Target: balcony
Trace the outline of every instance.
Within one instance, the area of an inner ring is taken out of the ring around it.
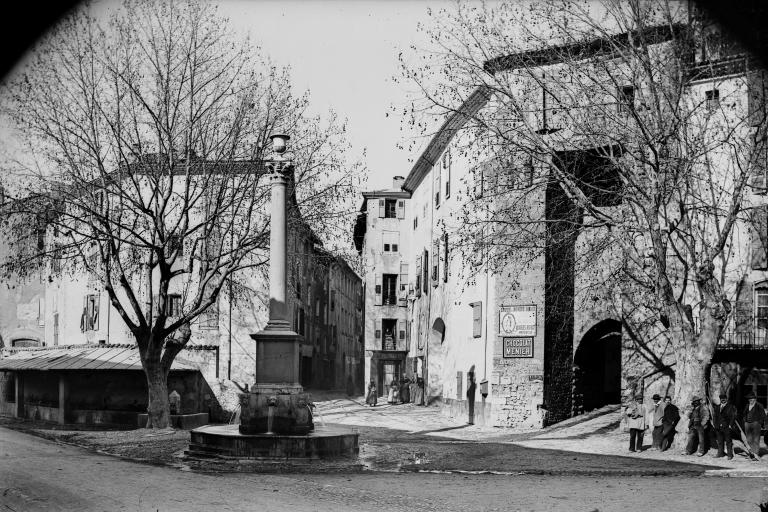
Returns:
[[[718,350],[768,350],[768,331],[761,330],[760,332],[726,332],[722,334],[716,348]]]

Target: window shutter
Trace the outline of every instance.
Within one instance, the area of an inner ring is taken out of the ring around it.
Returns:
[[[443,237],[443,281],[446,282],[448,281],[449,261],[448,235],[448,234],[444,232]]]
[[[473,173],[474,175],[474,197],[477,199],[482,198],[483,194],[483,182],[484,166],[480,165],[475,168]]]
[[[431,277],[433,286],[437,286],[439,283],[439,262],[440,256],[439,243],[440,245],[439,238],[433,241],[432,264],[432,272]]]
[[[382,292],[383,278],[382,274],[376,274],[375,291],[375,305],[382,305]]]
[[[751,268],[757,270],[763,270],[768,269],[768,256],[767,252],[768,246],[768,207],[761,207],[753,210],[753,227],[752,238],[751,243],[752,257]]]
[[[383,218],[385,215],[385,200],[383,199],[379,199],[379,218]]]
[[[397,218],[400,219],[404,219],[405,214],[404,209],[404,200],[398,200],[397,207]]]
[[[452,160],[450,151],[447,151],[445,157],[445,197],[447,200],[450,196],[451,190],[451,168]]]
[[[416,260],[416,270],[415,275],[416,273],[415,293],[416,297],[420,297],[421,295],[422,268],[422,255],[419,255]]]
[[[423,253],[422,262],[423,271],[422,274],[422,289],[424,293],[428,292],[429,274],[429,251],[425,249]]]
[[[398,332],[397,339],[403,342],[404,342],[405,338],[405,321],[401,320],[400,319],[397,323]]]
[[[473,310],[473,338],[480,338],[482,335],[482,302],[476,302],[472,304]]]
[[[408,278],[408,271],[409,265],[406,263],[400,263],[400,290],[405,291],[407,286]]]
[[[435,206],[437,209],[440,205],[441,179],[441,173],[442,169],[439,165],[437,168],[433,168],[434,179],[435,181],[434,187],[435,199]]]

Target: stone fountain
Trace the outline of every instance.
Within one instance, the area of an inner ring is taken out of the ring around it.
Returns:
[[[300,342],[302,337],[293,331],[288,320],[286,259],[287,233],[287,185],[293,169],[291,160],[285,156],[287,135],[272,135],[273,153],[265,163],[270,170],[271,190],[271,217],[269,283],[269,321],[263,330],[250,336],[256,341],[256,356],[255,381],[249,392],[240,395],[241,417],[240,425],[210,425],[192,430],[189,455],[212,455],[222,457],[286,460],[298,459],[302,460],[323,459],[358,454],[358,434],[344,429],[314,425],[311,398],[303,389],[299,381]]]

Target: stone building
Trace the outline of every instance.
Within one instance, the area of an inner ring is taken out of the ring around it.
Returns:
[[[95,348],[91,358],[98,359],[111,349],[123,349],[127,358],[136,341],[110,302],[102,283],[75,262],[52,257],[23,274],[12,274],[4,282],[0,297],[0,334],[7,348],[29,347],[28,352],[6,350],[0,373],[6,372],[5,381],[11,382],[34,351],[41,360],[52,349],[64,360],[77,357],[85,350]],[[301,384],[310,388],[343,388],[349,375],[359,384],[362,354],[359,299],[362,295],[362,281],[345,260],[324,249],[318,237],[300,217],[294,214],[290,218],[288,242],[289,282],[289,309],[295,331],[304,337],[301,347]],[[240,270],[223,288],[217,302],[195,320],[191,326],[192,334],[187,349],[178,354],[175,369],[182,373],[197,370],[205,385],[201,387],[193,377],[176,379],[202,396],[185,400],[200,407],[225,380],[250,385],[255,379],[255,344],[250,335],[262,329],[267,320],[267,296],[268,278],[263,268]],[[27,245],[33,244],[34,251],[42,250],[54,255],[58,227],[32,223],[19,217],[13,236],[32,241],[0,245],[0,262],[6,261]],[[15,388],[31,392],[37,386],[47,390],[46,407],[53,407],[59,386],[55,372],[29,372],[29,377],[41,382]],[[181,277],[171,282],[169,293],[170,316],[184,308],[189,284]],[[145,389],[130,398],[139,400],[139,409],[146,409],[146,383],[137,360],[134,356],[131,364],[115,368],[139,379],[133,387]],[[10,384],[0,395],[8,411],[13,388]],[[105,382],[112,382],[111,367],[106,364],[98,377]],[[73,382],[68,385],[78,390],[80,402],[88,402],[81,385]],[[193,249],[190,244],[179,241],[180,256]],[[31,405],[14,411],[34,416]],[[139,275],[136,290],[145,291]],[[100,392],[94,387],[94,396]]]
[[[380,394],[384,394],[386,387],[394,380],[398,381],[407,374],[406,360],[409,350],[407,319],[407,297],[409,282],[409,234],[405,229],[407,204],[411,195],[401,189],[403,177],[395,176],[392,189],[364,192],[364,198],[354,231],[355,244],[362,257],[362,265],[364,277],[364,334],[365,344],[364,383],[374,381]]]
[[[547,90],[539,83],[521,85],[530,96],[522,95],[532,118],[526,120],[543,137],[561,130],[558,140],[567,141],[549,157],[534,159],[513,150],[505,161],[475,155],[465,149],[489,136],[467,128],[469,119],[486,109],[501,108],[490,88],[478,87],[446,120],[419,156],[404,182],[396,178],[393,189],[366,193],[354,235],[366,265],[366,375],[376,377],[382,356],[396,360],[407,376],[425,378],[428,399],[454,415],[466,414],[470,372],[478,384],[474,421],[508,427],[539,427],[609,404],[617,404],[635,392],[669,394],[672,359],[663,353],[662,370],[649,363],[632,343],[617,312],[615,290],[599,286],[606,274],[623,263],[620,249],[608,247],[592,261],[590,247],[598,238],[600,228],[585,228],[593,218],[572,208],[551,176],[553,167],[597,185],[593,204],[607,212],[619,212],[622,206],[616,174],[600,162],[599,151],[574,137],[562,110],[584,108],[562,102],[547,106]],[[764,403],[768,400],[765,353],[768,306],[766,243],[765,176],[753,179],[746,200],[757,213],[757,224],[740,223],[733,236],[733,267],[724,282],[736,311],[715,352],[709,383],[713,394],[724,389],[737,399],[751,385]],[[729,115],[744,118],[765,107],[762,69],[736,46],[722,44],[714,26],[705,24],[703,30],[694,26],[697,48],[685,70],[685,98],[713,109],[727,100]],[[500,57],[484,67],[498,73],[510,73],[533,62],[540,76],[556,76],[563,55],[578,53],[588,60],[603,48],[599,41],[548,52],[538,50]],[[486,220],[511,203],[528,217],[548,224],[532,249],[512,248],[517,233],[493,228]],[[403,354],[388,353],[380,337],[382,319],[392,317],[405,322]],[[379,274],[395,274],[401,264],[407,265],[397,281],[407,294],[397,306],[380,303]],[[618,119],[627,114],[626,102],[639,102],[636,91],[621,83],[613,99],[600,107]],[[650,27],[644,35],[661,50],[669,40],[665,27]],[[399,228],[397,237],[400,254],[395,259],[385,250],[384,233]],[[377,209],[389,199],[403,202],[403,212],[389,219]],[[511,242],[502,259],[494,257],[507,238]],[[747,142],[756,126],[741,128]],[[468,241],[467,229],[475,224],[474,241]],[[757,167],[765,172],[765,160]]]

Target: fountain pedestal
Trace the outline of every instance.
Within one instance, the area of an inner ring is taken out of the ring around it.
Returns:
[[[358,454],[358,434],[349,430],[323,426],[316,430],[312,419],[311,400],[300,384],[300,342],[303,338],[291,329],[287,298],[287,231],[286,214],[287,184],[292,173],[292,162],[283,155],[288,137],[283,135],[272,135],[274,153],[266,165],[271,169],[271,212],[269,280],[269,321],[263,330],[250,336],[256,341],[256,354],[255,381],[249,392],[240,395],[241,421],[240,426],[206,426],[192,431],[188,455],[239,458],[276,459],[324,459]]]
[[[240,394],[241,416],[240,432],[244,434],[268,433],[293,435],[310,433],[314,428],[310,407],[311,401],[310,394],[304,393],[299,381],[299,343],[302,337],[289,330],[269,329],[269,324],[266,329],[250,336],[256,341],[256,363],[255,382],[248,393]]]

